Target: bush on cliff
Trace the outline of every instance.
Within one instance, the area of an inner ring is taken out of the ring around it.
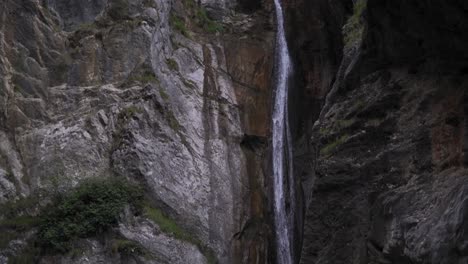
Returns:
[[[70,248],[70,242],[76,239],[90,237],[105,232],[111,227],[117,225],[119,216],[127,205],[132,205],[136,207],[140,204],[143,199],[143,194],[139,188],[124,181],[116,180],[92,180],[84,183],[67,195],[59,199],[42,215],[41,224],[39,225],[38,242],[42,248],[52,252],[67,252]]]

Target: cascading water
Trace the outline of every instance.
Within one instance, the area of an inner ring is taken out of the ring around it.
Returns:
[[[293,206],[288,210],[286,203],[287,199],[294,206],[294,183],[292,167],[292,151],[291,138],[288,121],[288,80],[291,73],[291,62],[287,43],[285,35],[283,11],[280,0],[274,0],[277,18],[277,33],[276,56],[276,90],[273,114],[273,163],[274,185],[274,204],[275,224],[277,248],[277,256],[278,264],[291,264],[294,262],[292,245],[291,240],[293,217]],[[288,181],[289,191],[285,191],[285,179]],[[287,180],[285,175],[289,176]]]

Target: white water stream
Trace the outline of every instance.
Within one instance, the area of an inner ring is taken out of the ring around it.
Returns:
[[[276,66],[276,89],[273,116],[273,133],[272,137],[273,145],[273,163],[274,185],[274,204],[275,224],[277,248],[277,256],[278,264],[293,264],[293,251],[291,239],[293,219],[294,197],[294,182],[292,166],[292,146],[288,117],[288,80],[292,70],[290,56],[285,34],[283,11],[280,0],[275,0],[275,6],[277,18]],[[289,191],[285,187],[285,181],[288,181]],[[286,205],[288,200],[292,206],[288,209]]]

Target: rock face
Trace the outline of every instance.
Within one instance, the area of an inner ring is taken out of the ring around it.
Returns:
[[[130,260],[115,254],[111,254],[102,239],[88,239],[82,257],[43,257],[40,263],[95,263],[99,262],[134,263],[206,263],[215,261],[205,254],[210,250],[218,263],[266,263],[269,239],[264,168],[266,140],[269,135],[272,61],[274,33],[268,3],[248,4],[231,1],[201,1],[201,5],[191,1],[167,0],[60,1],[8,0],[2,6],[0,13],[0,98],[1,102],[0,161],[0,203],[17,200],[44,192],[54,191],[65,192],[87,178],[123,176],[144,186],[153,206],[157,207],[200,242],[201,246],[163,234],[154,222],[139,218],[122,222],[117,232],[125,238],[140,243],[155,259],[138,258]],[[7,243],[0,253],[0,264],[21,253],[26,243],[25,237],[19,237]],[[221,25],[225,34],[216,33]],[[202,20],[209,26],[196,24]]]
[[[466,88],[468,84],[466,65],[468,38],[464,33],[468,28],[467,4],[463,1],[403,1],[369,0],[363,19],[366,27],[360,46],[347,48],[332,89],[313,129],[306,135],[312,139],[309,149],[313,158],[309,159],[314,173],[308,180],[314,182],[311,198],[307,202],[301,263],[468,263],[467,245],[468,241],[467,224],[468,181],[466,166]]]
[[[272,236],[270,138],[275,23],[271,0],[3,0],[0,14],[0,263],[276,263]],[[292,238],[300,263],[333,264],[348,263],[407,263],[468,264],[468,132],[468,35],[468,2],[461,0],[284,0],[286,24],[295,74],[291,82],[290,120],[294,138],[294,169],[297,180],[296,208],[295,231]],[[123,178],[142,187],[146,207],[156,209],[154,217],[126,207],[110,232],[74,241],[79,250],[64,254],[50,254],[34,251],[37,226],[28,222],[52,202],[51,195],[63,195],[89,178]],[[125,248],[113,247],[116,236]],[[12,203],[17,218],[9,219]]]

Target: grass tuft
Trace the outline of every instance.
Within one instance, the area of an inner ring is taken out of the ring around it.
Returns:
[[[161,231],[172,236],[178,240],[185,241],[192,244],[197,246],[198,248],[206,258],[208,264],[214,264],[218,262],[214,253],[211,249],[206,246],[200,241],[193,236],[188,232],[178,225],[174,220],[170,218],[159,209],[146,204],[144,207],[144,215],[155,223],[160,227]]]
[[[320,150],[320,154],[323,155],[329,156],[336,148],[344,143],[349,139],[349,135],[346,134],[342,136],[333,141],[326,145]]]

